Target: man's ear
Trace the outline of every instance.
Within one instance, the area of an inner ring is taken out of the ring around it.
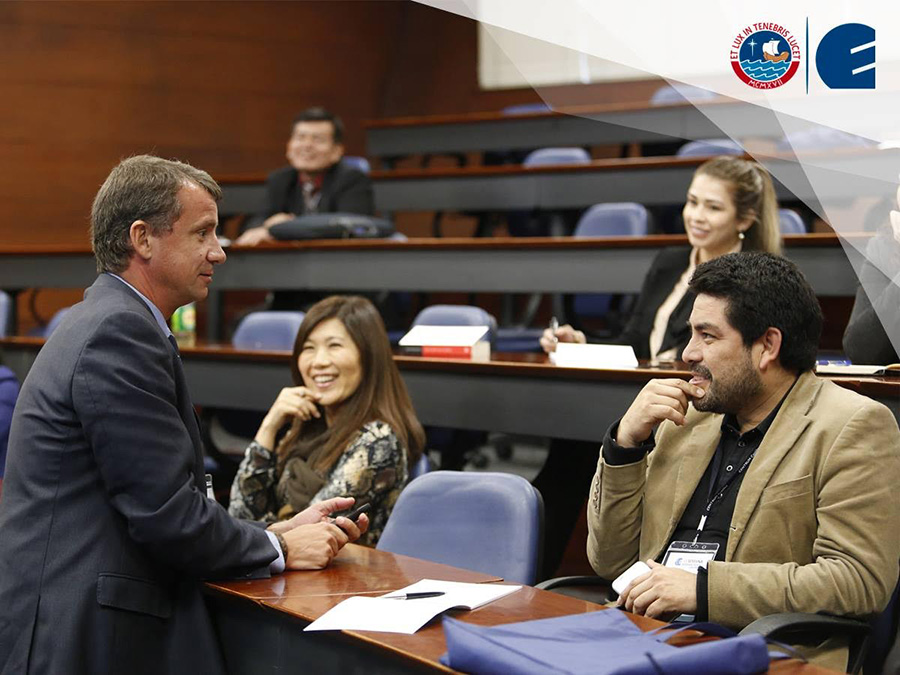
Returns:
[[[152,256],[152,247],[150,239],[150,231],[149,226],[144,220],[137,220],[132,223],[129,231],[130,239],[133,249],[136,255],[145,260],[149,260]]]
[[[341,160],[345,153],[345,148],[342,143],[338,143],[334,145],[332,150],[331,157],[333,163],[337,163]]]
[[[783,337],[780,329],[773,327],[769,327],[763,335],[755,343],[761,347],[758,360],[758,368],[763,372],[778,362]]]

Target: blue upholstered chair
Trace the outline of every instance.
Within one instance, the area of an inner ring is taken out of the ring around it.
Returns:
[[[501,113],[505,115],[514,116],[537,114],[551,111],[552,109],[549,105],[543,102],[534,103],[520,104],[507,106],[501,109]]]
[[[241,320],[232,338],[232,344],[235,348],[251,350],[291,350],[304,317],[304,313],[299,311],[263,311],[249,313]]]
[[[807,234],[806,226],[798,213],[790,209],[779,209],[779,221],[780,231],[782,235],[791,234]]]
[[[5,366],[0,365],[0,484],[5,472],[5,464],[9,434],[13,413],[19,390],[19,382],[12,370]]]
[[[776,148],[780,151],[814,151],[853,147],[870,148],[876,147],[876,143],[866,138],[848,133],[844,131],[823,125],[815,125],[800,130],[789,132],[777,143]]]
[[[739,156],[744,154],[744,149],[740,143],[728,138],[722,139],[704,139],[691,141],[680,147],[676,154],[680,157],[694,157],[727,155],[734,155]]]
[[[357,169],[367,175],[371,172],[371,167],[367,158],[360,156],[344,156],[341,161],[345,164]]]
[[[435,471],[424,475],[409,484],[400,495],[377,546],[378,549],[499,576],[508,581],[531,585],[540,577],[543,530],[543,502],[539,492],[525,479],[514,474],[496,473]]]
[[[10,297],[7,293],[0,291],[0,337],[6,337],[10,332],[10,327],[11,305],[12,301]]]
[[[608,203],[597,204],[591,207],[583,214],[575,228],[574,237],[625,236],[646,236],[649,230],[649,215],[646,208],[640,204],[632,202]]]
[[[583,215],[576,226],[574,237],[625,236],[646,236],[649,231],[650,218],[647,209],[643,205],[631,202],[597,204],[588,209]],[[572,300],[572,310],[577,318],[598,318],[606,316],[610,310],[614,296],[610,294],[576,294]]]
[[[591,159],[590,155],[583,147],[547,147],[535,150],[529,153],[523,162],[523,166],[529,168],[552,165],[577,165],[590,163]]]
[[[428,473],[432,471],[432,466],[427,454],[428,453],[423,452],[418,461],[410,468],[409,475],[410,481]]]
[[[655,91],[650,100],[650,105],[667,105],[687,102],[697,102],[717,99],[720,95],[715,92],[691,85],[677,82],[672,84],[664,85]]]
[[[209,454],[204,458],[206,470],[214,475],[217,491],[221,492],[229,488],[238,464],[266,413],[253,410],[205,408],[201,417],[204,436],[204,444]],[[297,311],[263,311],[249,313],[240,321],[232,339],[232,347],[248,350],[292,350],[304,313]],[[272,391],[273,403],[278,392]]]

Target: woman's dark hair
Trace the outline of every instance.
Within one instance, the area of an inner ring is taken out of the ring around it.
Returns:
[[[360,296],[331,296],[313,305],[307,313],[300,327],[294,346],[291,367],[292,378],[295,386],[302,386],[303,382],[298,363],[300,353],[311,332],[322,322],[334,318],[341,321],[360,353],[361,379],[357,390],[341,405],[330,426],[325,425],[324,418],[303,423],[296,420],[278,446],[278,455],[284,461],[298,443],[313,443],[323,448],[312,468],[322,473],[331,468],[366,423],[378,420],[389,424],[407,453],[408,465],[412,466],[422,454],[425,438],[423,429],[416,416],[405,385],[393,360],[389,340],[380,314],[370,301]]]
[[[784,369],[801,373],[815,368],[818,347],[823,325],[823,316],[816,294],[796,265],[783,257],[761,252],[731,253],[698,265],[688,286],[697,295],[704,294],[725,300],[727,304],[725,315],[728,323],[741,334],[744,345],[748,348],[771,327],[778,328],[782,335],[779,362]]]

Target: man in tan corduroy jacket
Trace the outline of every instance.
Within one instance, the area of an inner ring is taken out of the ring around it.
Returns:
[[[628,610],[662,619],[686,613],[738,629],[759,617],[780,612],[819,612],[864,618],[884,608],[897,582],[900,554],[900,432],[893,414],[883,405],[813,374],[822,317],[815,295],[795,265],[782,258],[764,253],[738,253],[720,257],[698,267],[689,285],[697,295],[691,317],[692,339],[682,355],[694,374],[692,380],[661,379],[648,382],[623,417],[606,435],[590,493],[588,555],[597,574],[612,580],[637,560],[647,561],[652,570],[630,583],[618,601]]]

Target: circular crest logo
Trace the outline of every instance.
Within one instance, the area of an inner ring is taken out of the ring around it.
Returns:
[[[800,51],[798,42],[788,31],[778,24],[770,23],[756,23],[743,29],[736,37],[731,45],[730,58],[735,73],[745,84],[758,89],[771,89],[779,87],[789,81],[799,69],[800,59]]]

